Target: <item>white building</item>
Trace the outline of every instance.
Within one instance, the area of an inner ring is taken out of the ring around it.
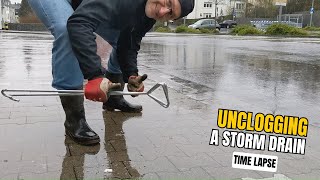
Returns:
[[[242,17],[244,14],[246,6],[246,0],[195,0],[195,6],[193,12],[190,13],[187,17],[187,19],[195,19],[206,18],[215,17],[215,13],[217,17],[230,15],[233,14],[237,17]]]
[[[17,21],[15,6],[13,4],[12,5],[10,0],[0,0],[1,2],[1,11],[0,9],[1,24],[3,27],[3,24],[7,22],[8,23],[16,23]]]
[[[2,28],[2,18],[3,20],[2,15],[2,0],[0,0],[0,31]]]
[[[11,4],[11,13],[12,21],[10,22],[14,23],[18,23],[19,21],[18,22],[19,17],[19,13],[18,15],[21,5],[21,3],[14,3],[16,4]]]
[[[234,12],[234,16],[237,17],[243,17],[245,16],[245,12],[247,7],[247,0],[235,0],[231,2],[234,4],[232,6],[231,4],[231,9],[235,11],[232,12]]]

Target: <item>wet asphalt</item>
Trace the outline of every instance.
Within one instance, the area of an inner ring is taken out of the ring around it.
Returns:
[[[136,98],[126,97],[130,102],[142,104],[144,109],[140,114],[102,111],[100,103],[86,101],[86,111],[88,122],[101,138],[100,146],[84,147],[74,143],[64,135],[64,113],[57,97],[21,97],[19,103],[0,96],[0,179],[101,179],[114,178],[125,179],[129,178],[162,179],[176,178],[189,179],[210,179],[269,178],[280,174],[290,178],[313,178],[320,177],[320,148],[319,144],[320,110],[320,38],[247,37],[223,35],[213,36],[149,33],[143,40],[138,59],[139,73],[147,73],[149,78],[145,81],[146,89],[151,88],[156,82],[164,82],[168,85],[171,105],[167,110],[146,96]],[[208,145],[211,129],[216,127],[217,112],[219,108],[246,111],[306,117],[310,123],[306,156],[280,153],[261,152],[262,153],[279,156],[279,165],[277,173],[232,169],[231,164],[232,152],[246,150],[221,147],[213,147]],[[49,34],[15,33],[0,32],[0,89],[51,89],[51,51],[53,38]],[[163,99],[162,90],[154,93]],[[109,53],[103,54],[105,62]],[[112,172],[103,172],[107,169],[112,169]]]
[[[298,38],[247,37],[227,36],[184,36],[164,36],[150,35],[144,42],[141,47],[142,51],[141,66],[151,69],[156,69],[163,75],[169,76],[173,88],[180,90],[189,97],[199,100],[208,104],[218,104],[222,107],[234,109],[242,109],[246,111],[254,111],[269,112],[275,114],[288,114],[303,117],[307,117],[312,124],[316,125],[320,125],[319,117],[320,105],[320,39]],[[180,85],[184,85],[191,90],[181,89]]]

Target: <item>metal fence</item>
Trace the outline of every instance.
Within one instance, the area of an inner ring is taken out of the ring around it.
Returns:
[[[303,27],[303,15],[301,14],[285,14],[280,17],[282,18],[277,17],[277,20],[268,20],[264,19],[260,20],[258,19],[252,20],[250,21],[251,25],[259,29],[263,30],[267,28],[269,26],[276,23],[286,24],[294,27],[301,28]]]
[[[301,28],[302,28],[302,23],[298,23],[290,21],[269,21],[264,20],[260,21],[250,21],[251,25],[257,28],[258,29],[262,29],[262,30],[266,29],[269,26],[276,23],[286,24],[294,27]]]

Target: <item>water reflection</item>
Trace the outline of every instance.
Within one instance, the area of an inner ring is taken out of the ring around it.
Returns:
[[[24,59],[25,67],[27,71],[27,74],[30,75],[30,73],[32,70],[33,65],[32,64],[33,60],[32,62],[32,57],[34,56],[34,52],[33,52],[34,50],[32,46],[24,44],[22,48],[22,50],[24,54]]]
[[[158,43],[154,43],[154,41],[145,43],[142,44],[141,51],[142,56],[147,58],[146,60],[148,64],[157,65],[163,65],[169,68],[180,69],[196,69],[212,67],[216,64],[216,60],[221,61],[225,58],[224,54],[220,47],[215,41],[203,43],[202,39],[197,38],[190,40],[189,39],[185,40],[177,39],[177,43],[171,41],[167,42],[162,40],[163,42],[159,39]]]
[[[238,57],[233,57],[234,61],[233,62],[235,66],[239,66],[239,74],[255,77],[257,85],[263,84],[263,86],[267,87],[269,81],[277,81],[284,87],[289,87],[290,84],[294,83],[300,90],[301,95],[305,94],[306,92],[312,94],[317,93],[320,88],[320,84],[318,80],[320,79],[320,70],[319,66],[310,64],[301,63],[286,61],[278,61],[264,57],[256,57],[246,56],[241,59]]]
[[[18,81],[23,81],[27,83],[35,83],[34,79],[41,79],[45,77],[49,77],[49,82],[51,77],[51,54],[52,40],[51,36],[45,35],[34,35],[23,33],[0,33],[2,34],[0,42],[1,47],[5,47],[0,50],[0,59],[1,67],[0,76],[10,80],[11,82],[15,80]]]
[[[131,166],[130,158],[129,158],[125,135],[123,130],[123,126],[124,122],[128,120],[132,117],[141,116],[141,113],[133,113],[111,112],[103,112],[103,116],[105,124],[105,141],[104,146],[109,158],[108,164],[113,173],[106,177],[111,179],[115,178],[124,179],[133,178],[135,179],[141,176],[135,168]]]
[[[158,36],[152,36],[145,39],[142,45],[141,63],[146,67],[152,67],[165,74],[172,80],[176,82],[177,89],[179,92],[181,87],[177,83],[189,89],[183,93],[198,100],[207,99],[209,103],[215,102],[219,102],[219,106],[225,108],[236,108],[240,106],[249,110],[253,107],[266,112],[271,111],[275,113],[309,117],[310,123],[315,123],[319,122],[318,114],[320,107],[318,102],[320,101],[320,52],[318,51],[320,44],[318,40],[303,38],[305,39],[293,39],[271,38],[219,36],[214,37],[192,36],[174,36],[170,37]]]
[[[85,167],[89,165],[85,164],[85,159],[89,156],[94,156],[99,152],[100,148],[100,144],[98,144],[94,146],[83,146],[76,144],[67,136],[66,135],[65,142],[66,150],[66,154],[63,160],[62,167],[62,169],[60,177],[61,180],[78,179],[85,179]]]
[[[105,128],[104,142],[102,142],[105,151],[100,151],[100,144],[93,146],[83,146],[75,144],[67,135],[65,140],[66,154],[63,160],[62,167],[62,171],[60,177],[61,180],[70,179],[81,179],[93,178],[115,179],[113,178],[122,179],[127,179],[132,178],[136,179],[142,176],[139,173],[135,168],[131,166],[131,161],[129,157],[127,148],[125,135],[123,129],[123,123],[128,120],[132,117],[141,116],[141,113],[104,112],[103,111],[103,116]],[[103,171],[106,169],[111,169],[112,171],[110,174]]]
[[[2,78],[4,76],[6,67],[5,64],[4,57],[0,55],[0,78]]]

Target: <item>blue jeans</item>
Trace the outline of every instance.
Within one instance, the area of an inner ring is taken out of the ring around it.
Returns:
[[[35,13],[48,29],[54,37],[53,47],[52,52],[52,71],[53,79],[52,86],[57,89],[80,89],[83,85],[83,75],[80,68],[79,63],[73,52],[69,39],[67,28],[66,26],[68,18],[71,16],[74,11],[71,6],[71,0],[27,0]],[[108,64],[108,71],[111,73],[121,73],[119,65],[117,61],[116,54],[115,50],[119,33],[115,31],[106,31],[101,28],[97,32],[100,36],[110,43],[114,49],[111,54]]]

